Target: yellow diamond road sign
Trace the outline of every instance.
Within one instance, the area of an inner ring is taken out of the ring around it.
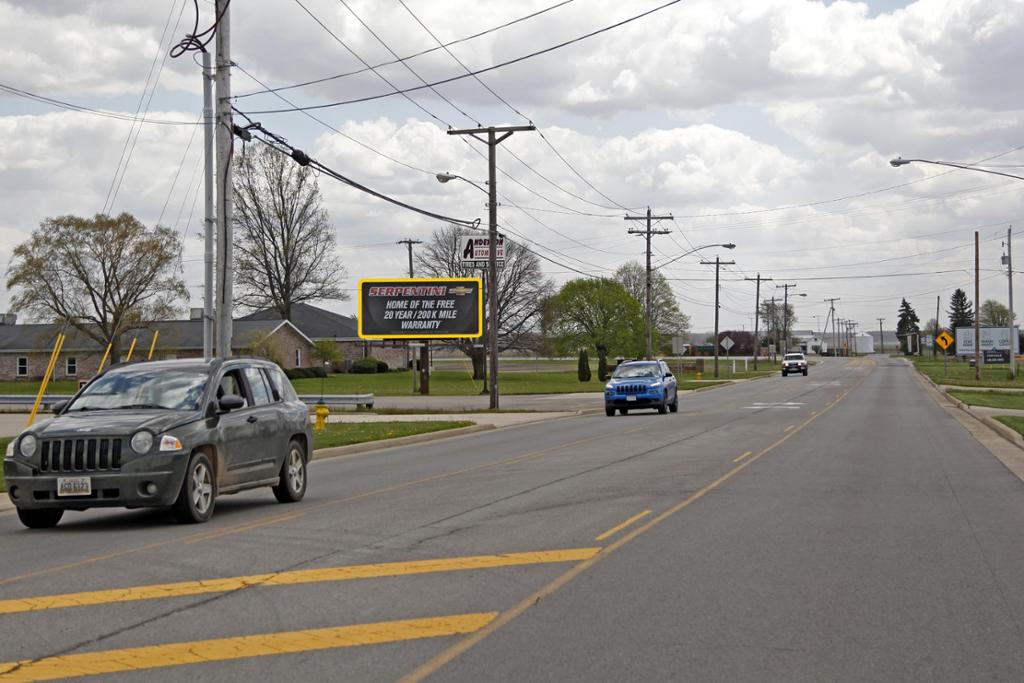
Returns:
[[[941,349],[946,350],[954,341],[953,337],[948,332],[944,330],[940,334],[936,336],[935,341]]]

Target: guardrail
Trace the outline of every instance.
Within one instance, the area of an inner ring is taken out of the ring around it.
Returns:
[[[327,395],[302,395],[298,398],[308,405],[316,405],[322,400],[327,406],[341,406],[346,405],[365,406],[372,409],[374,402],[374,394],[368,392],[367,394]],[[34,402],[34,396],[30,395],[0,395],[0,406],[31,406]],[[72,395],[44,395],[41,405],[47,408],[59,402],[69,400]]]

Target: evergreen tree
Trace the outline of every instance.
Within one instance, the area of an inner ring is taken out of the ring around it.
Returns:
[[[578,367],[578,380],[583,383],[591,381],[591,371],[589,365],[589,361],[588,354],[586,349],[581,349],[579,354]]]
[[[963,290],[958,288],[954,292],[951,297],[949,312],[948,310],[950,324],[954,332],[953,336],[956,336],[955,331],[959,328],[973,326],[975,318],[972,304]],[[950,348],[949,352],[955,355],[956,351],[955,342]]]
[[[903,298],[898,312],[897,335],[899,338],[901,351],[905,354],[909,355],[910,351],[909,340],[911,336],[919,333],[919,317],[909,303]]]
[[[599,355],[598,368],[598,376],[600,381],[604,382],[608,381],[610,374],[608,370],[607,353],[607,347],[603,345],[598,345],[597,350]]]

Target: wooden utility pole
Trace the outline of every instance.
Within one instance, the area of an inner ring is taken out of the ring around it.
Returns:
[[[488,234],[489,246],[488,273],[489,277],[488,304],[490,323],[489,336],[491,375],[491,386],[489,408],[496,411],[499,407],[498,338],[498,328],[499,324],[497,298],[498,283],[497,268],[497,247],[498,235],[497,231],[496,154],[497,146],[515,132],[537,130],[533,125],[520,126],[484,127],[472,129],[447,130],[448,135],[469,135],[486,144],[488,148],[488,167],[489,221]]]
[[[975,303],[974,307],[975,315],[975,379],[980,381],[981,377],[980,324],[980,260],[979,256],[980,250],[980,243],[979,232],[975,230]]]
[[[1018,337],[1014,323],[1012,265],[1012,225],[1007,230],[1007,253],[1006,262],[1008,270],[1008,300],[1009,318],[1010,364],[1009,363],[1011,381],[1016,378],[1017,371],[1016,352],[1017,354]]]
[[[884,339],[884,335],[882,325],[885,319],[883,318],[877,318],[879,324],[879,328],[880,338],[879,336],[881,351],[883,355],[885,354]]]
[[[829,315],[832,319],[833,329],[833,356],[838,356],[838,341],[836,331],[836,327],[835,310],[834,306],[835,302],[841,300],[838,298],[832,298],[830,299],[825,299],[824,302],[830,303],[830,308]],[[826,325],[826,331],[827,329],[827,323]]]
[[[758,273],[756,278],[744,278],[748,281],[756,281],[755,307],[754,330],[754,369],[758,370],[758,361],[760,345],[759,340],[759,307],[760,303],[759,294],[761,281],[773,281],[773,278],[764,278]]]
[[[423,340],[420,349],[420,360],[419,369],[423,379],[420,383],[420,393],[425,395],[429,394],[429,340]],[[396,244],[403,244],[407,245],[408,251],[408,271],[410,279],[414,277],[413,258],[413,245],[422,243],[422,241],[407,238],[402,240],[397,241]],[[417,391],[417,370],[413,365],[412,360],[413,354],[410,347],[407,346],[407,358],[413,378],[413,393]]]
[[[714,342],[714,377],[719,378],[719,341],[718,337],[719,333],[719,291],[720,287],[719,282],[719,273],[721,265],[734,265],[735,261],[722,262],[716,255],[715,261],[701,261],[701,265],[715,265],[716,269],[715,282],[715,319]],[[649,294],[649,285],[648,287],[648,296]]]
[[[784,289],[784,321],[783,328],[784,342],[787,348],[782,352],[784,353],[789,350],[790,342],[788,328],[788,295],[789,289],[794,288],[798,285],[794,284],[783,284],[776,287]]]
[[[936,313],[932,347],[932,351],[933,361],[936,356],[938,345],[936,341],[939,334],[940,325],[939,327],[940,303],[940,296],[937,296],[936,309]]]
[[[645,312],[645,328],[646,342],[645,359],[650,360],[653,354],[652,345],[652,293],[651,274],[652,270],[651,263],[651,236],[657,234],[666,234],[671,231],[667,229],[653,229],[652,222],[656,220],[670,220],[674,217],[670,214],[662,216],[653,216],[649,206],[645,216],[627,216],[623,220],[632,221],[646,220],[646,228],[641,230],[629,229],[629,234],[644,235],[646,242]],[[716,354],[716,377],[717,375],[717,352]]]

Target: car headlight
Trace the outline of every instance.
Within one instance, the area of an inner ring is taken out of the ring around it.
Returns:
[[[653,382],[648,386],[652,389],[658,389],[662,387],[662,382],[658,381],[659,382]]]
[[[147,431],[143,430],[135,433],[131,438],[130,443],[132,450],[139,454],[145,454],[149,452],[153,445],[153,434]]]
[[[161,452],[170,451],[178,451],[183,449],[182,444],[178,438],[172,435],[164,435],[161,439],[159,449]]]
[[[25,457],[31,457],[36,453],[38,445],[37,437],[30,433],[22,436],[18,442],[18,449],[21,455]]]
[[[608,382],[605,386],[606,391],[607,390],[611,390],[614,388],[613,384],[609,383]]]

